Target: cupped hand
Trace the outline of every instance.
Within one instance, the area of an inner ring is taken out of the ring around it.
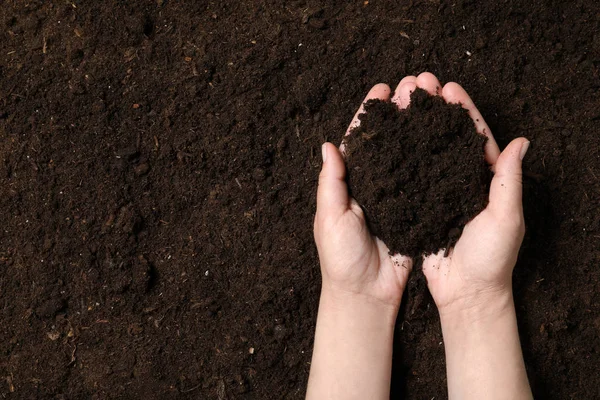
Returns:
[[[399,255],[390,256],[388,247],[379,239],[369,232],[363,211],[357,202],[349,196],[346,180],[346,169],[343,157],[343,145],[341,151],[331,143],[325,143],[322,148],[323,167],[319,179],[317,198],[317,211],[314,224],[314,233],[320,260],[323,283],[323,290],[344,294],[358,295],[394,308],[398,309],[412,266],[412,259]],[[363,103],[371,99],[390,100],[390,88],[384,84],[378,84],[372,88]],[[365,109],[361,105],[350,125],[346,134],[361,123],[358,117]]]
[[[430,291],[440,311],[454,305],[462,307],[485,300],[485,295],[511,290],[511,276],[524,233],[524,225],[521,198],[521,161],[530,143],[524,138],[514,139],[501,154],[487,124],[462,86],[452,82],[442,86],[433,74],[425,72],[416,77],[408,76],[400,81],[391,100],[401,109],[409,106],[411,94],[417,87],[444,98],[447,102],[461,104],[469,113],[479,133],[489,137],[485,149],[485,158],[495,173],[490,190],[490,200],[486,209],[465,226],[461,237],[453,249],[425,257],[423,267]],[[323,167],[320,175],[314,231],[321,264],[324,289],[363,295],[381,302],[398,307],[413,264],[410,258],[400,255],[390,256],[388,247],[369,232],[362,209],[349,195],[345,179],[346,170],[342,152],[329,142],[323,145]],[[383,83],[372,88],[362,104],[371,99],[390,100],[390,88]],[[362,105],[357,112],[346,134],[360,124],[359,115],[365,111]]]
[[[422,74],[417,78],[409,76],[407,85],[420,86],[431,94],[441,96],[449,103],[459,103],[468,111],[479,133],[488,137],[485,149],[485,157],[494,172],[494,176],[491,185],[488,205],[481,213],[465,226],[462,234],[455,247],[424,258],[423,271],[427,279],[429,289],[440,313],[458,311],[472,307],[486,306],[485,302],[495,302],[498,295],[512,296],[512,273],[525,231],[522,203],[522,161],[530,143],[524,138],[515,139],[501,153],[485,121],[464,89],[456,83],[449,83],[442,87],[436,77],[431,74]]]

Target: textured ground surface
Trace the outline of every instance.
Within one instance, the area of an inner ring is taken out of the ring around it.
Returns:
[[[469,91],[501,145],[522,134],[532,140],[526,163],[525,191],[528,231],[515,274],[517,307],[527,368],[538,399],[594,399],[600,397],[600,298],[599,240],[600,234],[600,77],[600,5],[596,0],[416,1],[257,1],[6,1],[0,6],[0,186],[0,392],[3,397],[24,399],[131,398],[302,399],[307,379],[320,280],[311,230],[320,145],[325,140],[339,141],[366,91],[378,81],[394,85],[405,75],[430,70],[443,81],[457,80]],[[412,280],[398,321],[393,393],[411,399],[443,399],[446,395],[441,335],[436,310],[421,280]]]

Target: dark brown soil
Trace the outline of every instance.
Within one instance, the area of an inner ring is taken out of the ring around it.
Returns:
[[[348,174],[348,182],[351,193],[363,208],[371,230],[387,244],[392,255],[398,253],[416,258],[423,254],[427,255],[456,244],[465,224],[487,207],[491,173],[484,157],[485,136],[478,134],[468,112],[459,105],[449,105],[440,97],[429,96],[426,91],[419,89],[412,93],[409,108],[400,111],[394,103],[372,100],[365,105],[365,113],[359,116],[361,123],[347,138],[345,149]]]
[[[501,146],[524,134],[532,144],[526,159],[525,189],[527,234],[515,275],[515,292],[526,363],[537,399],[591,399],[600,398],[600,212],[600,4],[596,0],[416,1],[375,0],[315,2],[262,0],[186,1],[155,0],[62,2],[6,0],[0,8],[0,216],[0,395],[17,399],[302,399],[307,381],[320,282],[312,229],[321,142],[339,141],[365,93],[377,82],[397,83],[403,76],[429,70],[444,81],[458,80],[472,96]],[[421,279],[412,279],[397,324],[393,388],[395,398],[446,398],[443,346],[436,310]]]

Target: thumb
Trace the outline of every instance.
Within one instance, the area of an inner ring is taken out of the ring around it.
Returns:
[[[522,161],[529,147],[530,142],[524,138],[519,138],[512,141],[499,156],[494,166],[495,174],[491,182],[489,204],[493,211],[498,213],[499,216],[504,217],[515,214],[522,215],[523,211],[522,204]]]
[[[348,209],[349,205],[349,197],[347,185],[345,180],[346,174],[346,167],[342,156],[337,147],[330,143],[324,143],[322,146],[322,152],[323,164],[319,179],[317,195],[317,213],[322,216],[329,215],[340,215]]]

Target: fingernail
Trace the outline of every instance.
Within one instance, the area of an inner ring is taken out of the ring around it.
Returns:
[[[520,152],[520,159],[523,160],[528,150],[530,144],[529,140],[522,145]]]
[[[326,162],[327,154],[327,147],[325,142],[322,146],[322,162],[324,163]]]

